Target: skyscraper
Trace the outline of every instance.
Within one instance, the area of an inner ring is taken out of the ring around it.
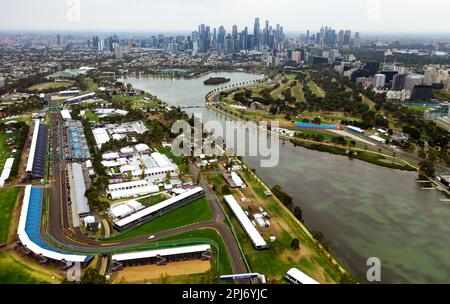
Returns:
[[[259,48],[260,42],[260,22],[259,18],[255,18],[254,29],[254,48]]]
[[[350,45],[351,37],[351,30],[346,30],[344,36],[344,41],[343,45],[345,46],[349,46]]]
[[[339,47],[342,47],[344,44],[344,38],[345,34],[344,30],[340,30],[338,36],[338,43]]]
[[[269,22],[267,19],[265,22],[264,36],[264,40],[263,44],[266,46],[269,45]]]
[[[360,48],[361,46],[361,38],[359,32],[356,32],[355,35],[353,45],[354,48]]]
[[[217,38],[218,48],[220,50],[224,48],[225,40],[225,36],[226,34],[224,26],[220,26],[218,30],[218,34]]]
[[[234,40],[238,39],[238,32],[237,25],[233,25],[232,30],[232,39]]]

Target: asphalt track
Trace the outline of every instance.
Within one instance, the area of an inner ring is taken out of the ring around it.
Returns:
[[[147,235],[128,239],[116,242],[103,242],[91,239],[86,236],[77,228],[72,228],[69,219],[69,207],[67,203],[66,164],[64,157],[63,144],[63,122],[61,118],[60,112],[50,112],[51,117],[50,140],[51,165],[50,180],[50,191],[47,230],[47,238],[49,239],[59,247],[78,253],[106,253],[137,246],[138,245],[148,242]],[[201,229],[212,229],[217,231],[222,238],[230,259],[231,265],[234,273],[245,273],[248,271],[241,256],[237,242],[231,230],[224,222],[225,215],[220,203],[203,178],[199,181],[205,191],[205,195],[213,214],[212,220],[161,232],[155,233],[155,237],[152,241],[169,237]],[[197,169],[193,166],[191,166],[193,170]]]

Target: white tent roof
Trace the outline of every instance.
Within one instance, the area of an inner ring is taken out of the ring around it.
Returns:
[[[243,210],[235,199],[232,195],[225,195],[224,199],[246,232],[252,241],[255,247],[266,247],[267,244],[258,231],[253,225],[250,220],[246,215]]]
[[[204,244],[206,245],[198,245],[178,247],[144,251],[136,252],[125,253],[112,255],[112,260],[117,261],[123,261],[161,256],[167,256],[181,254],[200,252],[203,252],[211,249],[210,245]]]

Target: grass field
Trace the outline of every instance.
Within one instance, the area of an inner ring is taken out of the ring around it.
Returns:
[[[86,113],[86,118],[90,121],[92,121],[97,123],[99,122],[99,118],[98,115],[97,115],[91,111],[90,110],[86,110],[85,115]]]
[[[54,269],[48,269],[39,265],[33,261],[21,256],[19,253],[13,252],[0,252],[0,284],[41,284],[60,283],[62,280],[62,276]]]
[[[20,189],[18,188],[11,188],[7,189],[1,189],[0,192],[0,244],[7,242],[11,221],[11,219],[14,208]]]
[[[136,200],[143,204],[147,206],[151,206],[163,201],[167,199],[167,197],[161,194],[156,194],[158,195],[153,195],[142,199]]]
[[[185,226],[196,223],[209,220],[212,218],[212,212],[205,197],[200,199],[195,201],[172,211],[166,214],[140,226],[134,229],[112,237],[111,240],[120,240],[153,233]]]
[[[180,166],[182,161],[182,160],[181,156],[176,156],[172,153],[171,148],[172,147],[160,147],[156,150],[161,153],[166,155],[169,159],[173,160],[176,164],[176,165]]]
[[[319,132],[310,130],[303,130],[299,131],[296,131],[305,135],[322,135],[326,141],[330,141],[335,138],[337,137],[328,133],[323,132]]]
[[[32,86],[28,88],[28,90],[33,91],[42,91],[50,89],[66,89],[71,87],[74,83],[72,82],[67,81],[64,81],[60,82],[48,82],[35,85]]]
[[[160,103],[156,100],[151,100],[153,99],[149,96],[145,95],[129,96],[128,96],[117,95],[113,96],[113,101],[124,103],[131,103],[133,108],[141,109],[146,108],[153,108],[157,107]],[[144,97],[147,97],[151,99],[147,101],[145,101]]]
[[[308,85],[310,89],[316,96],[323,97],[325,96],[325,93],[323,89],[319,87],[316,83],[312,81],[308,81]]]

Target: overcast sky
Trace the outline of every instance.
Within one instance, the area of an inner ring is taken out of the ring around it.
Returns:
[[[1,15],[0,20],[0,30],[100,31],[143,32],[189,32],[196,29],[199,23],[204,23],[216,27],[223,24],[228,31],[234,23],[241,29],[244,25],[253,28],[254,17],[260,17],[262,27],[266,19],[273,25],[280,23],[287,32],[304,32],[307,28],[316,31],[323,25],[329,25],[336,29],[347,29],[368,33],[394,32],[398,33],[425,32],[450,32],[450,0],[278,0],[105,0],[0,0]],[[80,9],[77,8],[76,2],[80,3]]]

